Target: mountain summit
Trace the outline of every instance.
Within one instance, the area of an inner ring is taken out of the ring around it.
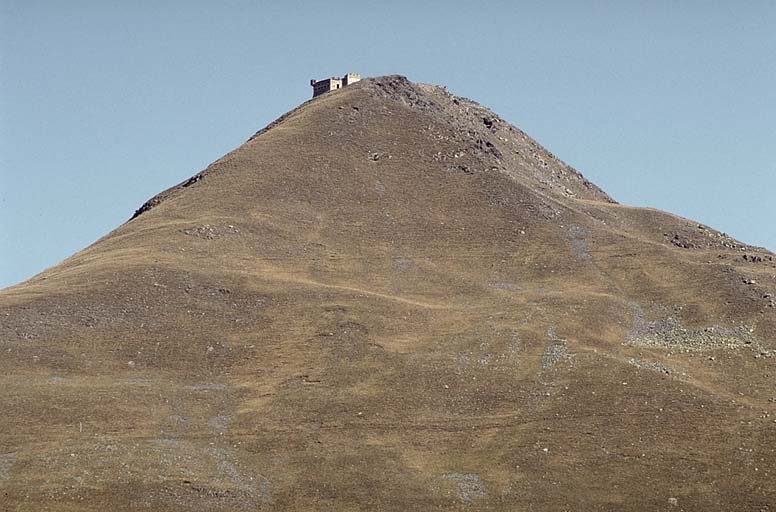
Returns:
[[[365,79],[305,102],[193,177],[145,202],[130,220],[88,248],[26,282],[0,292],[0,340],[3,393],[0,426],[0,500],[8,510],[339,510],[767,510],[776,508],[776,262],[773,255],[700,224],[659,211],[623,206],[515,127],[473,101],[397,76]]]

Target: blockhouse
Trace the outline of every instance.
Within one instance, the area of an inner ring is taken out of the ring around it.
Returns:
[[[360,81],[360,74],[356,73],[347,73],[342,78],[332,77],[321,80],[310,79],[310,84],[313,88],[313,98],[330,91],[339,89],[353,83]]]

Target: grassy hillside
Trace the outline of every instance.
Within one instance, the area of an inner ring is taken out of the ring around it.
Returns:
[[[0,406],[0,500],[8,510],[252,510],[767,510],[776,508],[776,263],[772,254],[732,239],[708,227],[663,212],[622,206],[520,131],[477,104],[437,88],[392,76],[365,80],[303,104],[188,181],[150,200],[135,217],[90,247],[28,281],[0,292]]]

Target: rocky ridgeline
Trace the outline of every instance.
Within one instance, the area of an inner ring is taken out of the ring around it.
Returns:
[[[403,76],[394,75],[364,80],[353,87],[368,87],[377,95],[394,99],[411,108],[424,112],[433,120],[457,133],[457,142],[462,149],[451,156],[450,168],[469,173],[497,170],[519,178],[528,178],[539,184],[544,191],[571,197],[604,201],[614,203],[613,199],[573,168],[557,158],[522,131],[473,100],[453,95],[446,88],[427,84],[414,84]]]
[[[696,225],[689,225],[683,228],[665,232],[663,234],[664,239],[669,243],[677,247],[684,249],[712,249],[721,250],[725,249],[734,250],[738,250],[743,252],[756,250],[757,249],[742,243],[725,234],[700,224]],[[745,261],[756,262],[773,261],[772,255],[768,254],[764,256],[755,254],[744,254],[741,258]]]

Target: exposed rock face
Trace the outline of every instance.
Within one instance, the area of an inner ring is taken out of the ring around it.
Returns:
[[[666,510],[764,510],[776,508],[776,390],[774,386],[776,266],[770,253],[668,213],[622,206],[519,130],[480,105],[437,88],[390,76],[368,79],[304,103],[189,180],[152,198],[126,223],[90,247],[27,282],[0,292],[0,376],[6,392],[0,398],[0,502],[10,510]]]

